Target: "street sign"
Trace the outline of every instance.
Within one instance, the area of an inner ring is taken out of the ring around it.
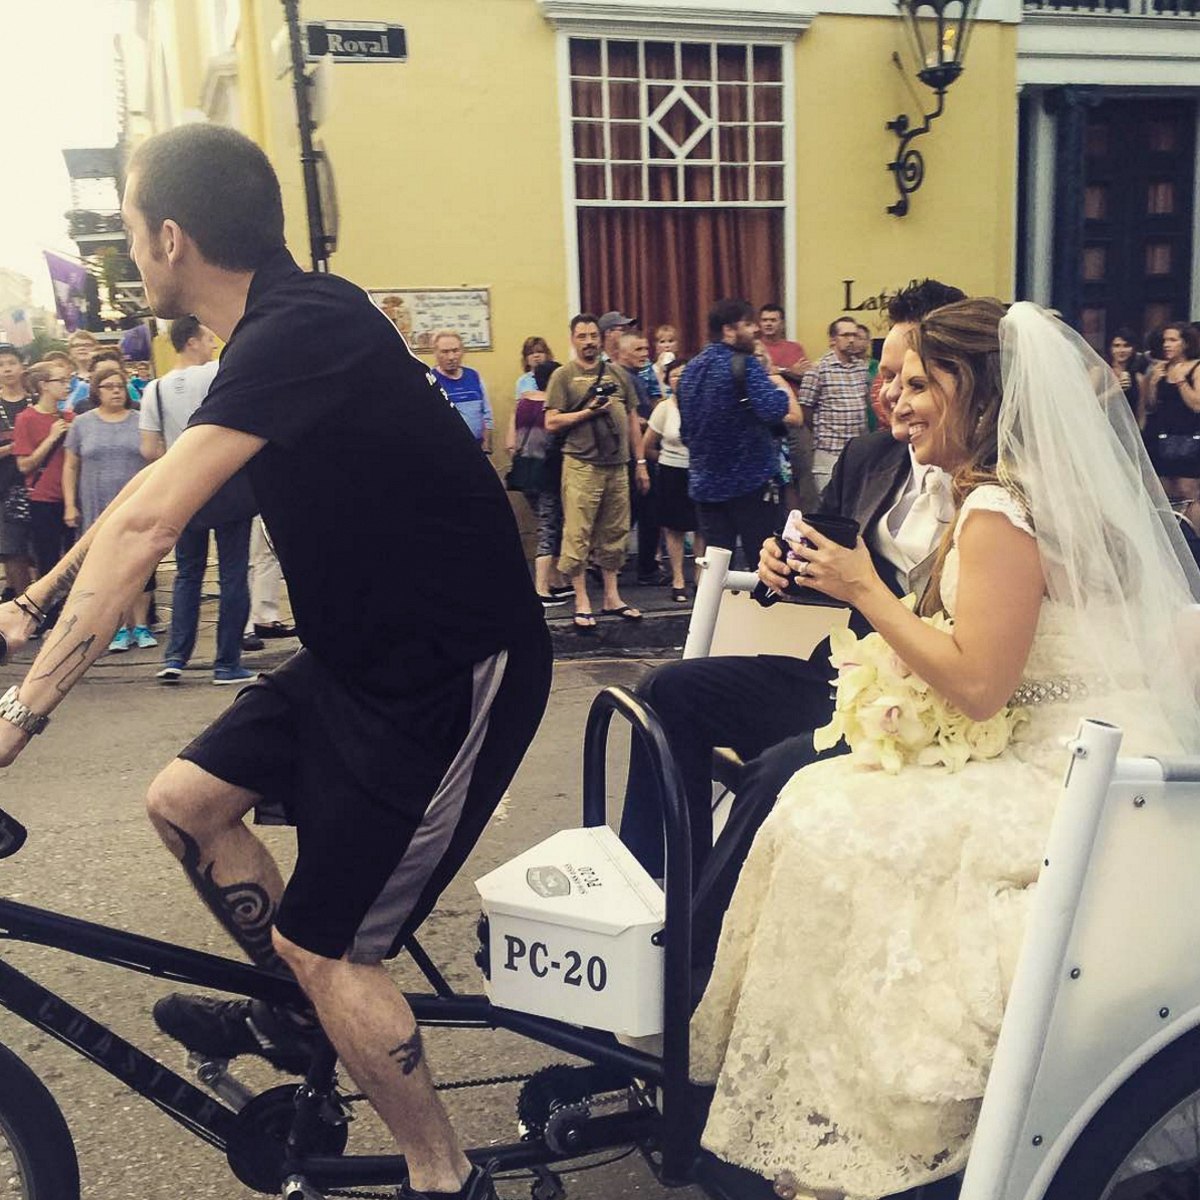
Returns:
[[[311,21],[305,23],[308,61],[316,61],[328,55],[338,62],[398,62],[407,60],[407,41],[403,26],[373,22]]]

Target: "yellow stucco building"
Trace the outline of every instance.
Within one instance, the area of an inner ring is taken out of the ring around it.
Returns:
[[[786,306],[789,334],[821,352],[828,322],[852,304],[881,333],[875,298],[923,275],[939,277],[975,294],[1014,295],[1018,4],[1013,0],[983,0],[961,77],[949,92],[946,112],[921,141],[927,179],[903,219],[886,212],[897,192],[887,165],[898,144],[884,123],[904,111],[915,121],[934,98],[914,77],[902,27],[889,0],[689,0],[304,0],[303,22],[402,25],[408,54],[404,61],[326,61],[313,94],[322,110],[317,134],[337,184],[338,244],[330,268],[369,289],[487,289],[490,347],[467,355],[489,384],[500,424],[508,418],[522,339],[541,333],[561,357],[568,353],[566,321],[579,308],[624,308],[648,324],[680,324],[685,352],[699,348],[705,311],[718,292]],[[296,117],[279,0],[143,0],[143,132],[201,117],[236,125],[265,147],[283,182],[290,245],[302,265],[310,261]]]

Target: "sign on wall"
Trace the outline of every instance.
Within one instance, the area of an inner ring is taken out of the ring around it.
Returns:
[[[446,288],[421,290],[397,288],[368,290],[370,297],[404,336],[410,347],[416,353],[432,352],[434,335],[441,330],[453,330],[461,335],[465,350],[488,350],[492,349],[490,315],[490,290],[486,288]]]
[[[394,62],[407,60],[406,32],[402,26],[373,22],[310,21],[305,24],[308,61],[316,61],[327,55],[340,62]]]

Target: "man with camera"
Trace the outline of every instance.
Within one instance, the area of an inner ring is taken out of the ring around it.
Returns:
[[[575,593],[575,627],[582,634],[589,634],[597,627],[587,588],[586,568],[592,560],[601,569],[603,581],[602,613],[630,620],[641,620],[641,612],[623,602],[618,590],[618,573],[624,562],[630,523],[630,500],[627,467],[631,454],[636,461],[635,484],[642,493],[649,487],[634,385],[624,369],[600,357],[601,337],[597,317],[579,313],[570,323],[573,360],[558,369],[549,381],[545,404],[547,433],[561,437],[563,458],[562,487],[564,530],[559,569],[572,583]]]

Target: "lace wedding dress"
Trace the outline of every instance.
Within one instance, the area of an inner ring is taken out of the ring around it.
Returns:
[[[714,973],[692,1023],[692,1076],[717,1088],[702,1143],[717,1155],[771,1179],[872,1200],[952,1174],[964,1168],[1065,763],[1064,743],[1085,715],[1116,723],[1124,729],[1123,755],[1172,750],[1171,734],[1136,662],[1109,672],[1129,686],[1102,685],[1079,697],[1078,681],[1087,681],[1087,657],[1078,650],[1069,608],[1046,600],[1023,677],[1031,685],[1076,681],[1072,698],[1033,704],[1028,723],[1001,757],[950,773],[941,768],[908,767],[893,775],[858,767],[848,756],[815,763],[793,775],[753,845],[723,927]],[[998,511],[1031,533],[1020,505],[1000,486],[984,485],[962,504],[955,535],[978,509]],[[943,603],[953,617],[958,581],[957,547],[947,555],[942,582]]]

